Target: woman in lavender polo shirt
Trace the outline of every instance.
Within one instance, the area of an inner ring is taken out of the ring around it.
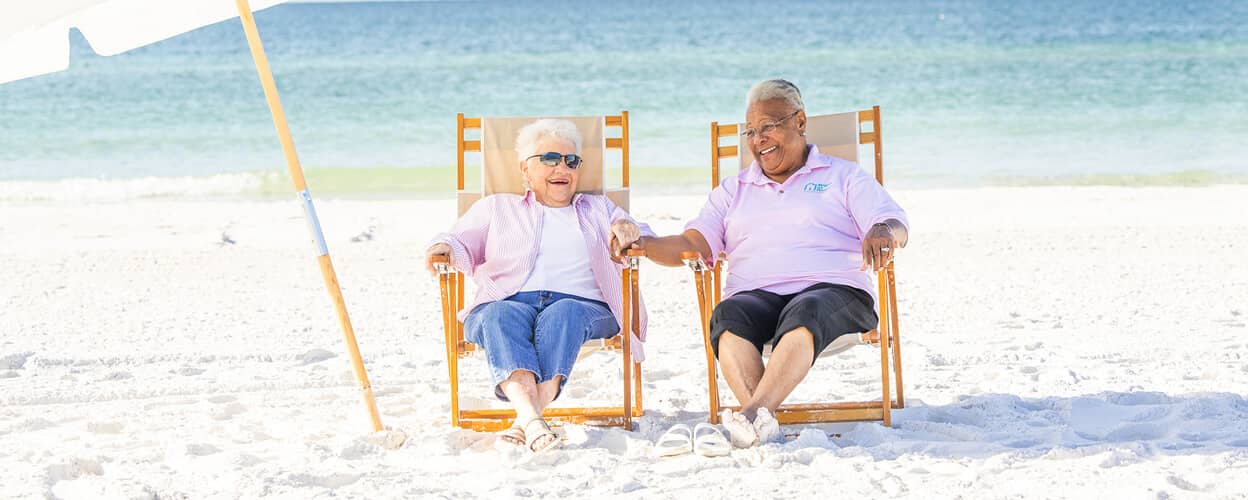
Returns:
[[[577,194],[582,137],[569,120],[540,120],[520,129],[516,146],[527,189],[526,194],[495,194],[478,201],[449,231],[436,236],[427,251],[426,266],[433,273],[432,256],[450,256],[453,266],[475,280],[478,290],[473,305],[461,312],[466,338],[484,349],[495,384],[495,394],[515,407],[515,426],[500,432],[498,439],[539,452],[557,445],[559,440],[540,414],[558,396],[571,371],[581,345],[588,340],[615,336],[620,330],[622,296],[619,251],[638,239],[642,231],[626,212],[602,195]],[[639,348],[645,332],[646,312],[641,308],[634,354],[641,361]]]
[[[682,234],[658,238],[645,237],[634,247],[645,248],[648,257],[662,265],[679,266],[681,251],[696,251],[709,263],[723,252],[728,256],[727,298],[715,307],[711,321],[711,341],[724,376],[742,408],[738,414],[725,409],[723,420],[736,446],[747,447],[780,436],[774,412],[808,372],[818,354],[840,335],[872,330],[878,323],[869,273],[887,265],[896,249],[907,244],[907,216],[880,184],[854,163],[822,154],[805,139],[806,115],[799,90],[787,80],[768,80],[758,83],[748,92],[746,122],[741,141],[756,158],[750,167],[713,190],[699,216],[688,223]],[[766,342],[773,342],[773,353],[765,367],[761,354]]]

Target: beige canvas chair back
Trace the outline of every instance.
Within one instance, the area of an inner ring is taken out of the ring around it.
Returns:
[[[812,116],[808,116],[806,131],[807,143],[816,145],[821,154],[829,155],[854,162],[858,162],[859,136],[859,125],[858,112],[847,112],[843,113]],[[749,167],[755,159],[746,142],[742,140],[739,150],[739,166],[743,170]],[[744,130],[746,124],[739,124],[739,130]]]
[[[536,117],[508,117],[504,118],[480,118],[481,137],[480,144],[481,158],[481,186],[477,189],[463,189],[458,194],[458,209],[461,216],[481,197],[502,193],[524,194],[526,190],[515,141],[522,128],[542,118]],[[596,116],[592,117],[552,117],[572,122],[582,137],[581,155],[583,159],[582,164],[578,169],[579,177],[576,192],[590,194],[606,194],[617,205],[627,210],[629,206],[627,183],[621,188],[606,189],[605,150],[609,142],[605,133],[606,117]]]

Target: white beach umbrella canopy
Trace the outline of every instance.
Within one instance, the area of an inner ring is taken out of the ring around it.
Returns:
[[[111,56],[166,39],[194,29],[239,16],[234,0],[5,0],[0,5],[0,83],[68,69],[70,56],[69,29],[78,28],[98,55]],[[258,10],[282,3],[286,0],[251,0],[252,10]]]
[[[368,412],[373,431],[381,431],[383,427],[342,294],[294,145],[252,12],[284,2],[277,0],[0,0],[0,65],[0,84],[16,80],[68,69],[70,55],[69,30],[77,27],[97,54],[109,56],[163,40],[194,29],[235,17],[240,18],[275,125],[295,190],[304,208],[317,253],[316,258],[339,319],[339,323]],[[397,447],[406,438],[399,432],[390,434],[387,442]]]

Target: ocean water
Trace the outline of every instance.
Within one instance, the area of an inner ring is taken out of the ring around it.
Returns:
[[[708,122],[741,120],[745,91],[759,79],[782,77],[798,83],[811,114],[882,106],[886,167],[891,185],[914,186],[1107,182],[1242,182],[1248,174],[1248,1],[988,1],[778,2],[694,1],[560,1],[283,4],[256,15],[304,167],[368,175],[401,169],[445,169],[453,165],[455,113],[482,116],[631,113],[633,165],[641,167],[705,168],[708,162]],[[75,31],[70,70],[0,86],[0,182],[29,187],[29,181],[128,182],[149,177],[284,175],[283,160],[239,22],[232,19],[114,57],[98,57]],[[442,177],[422,170],[408,177]]]

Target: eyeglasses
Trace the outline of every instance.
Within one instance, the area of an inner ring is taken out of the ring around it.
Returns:
[[[756,128],[745,128],[740,134],[743,140],[752,140],[756,135],[768,135],[774,132],[783,122],[799,113],[802,110],[797,110],[773,122],[765,123]]]
[[[547,152],[540,154],[535,154],[525,159],[525,161],[534,158],[540,158],[540,162],[547,166],[554,167],[558,165],[562,159],[569,169],[576,169],[580,166],[582,159],[579,155],[573,154],[561,154],[557,152]]]

